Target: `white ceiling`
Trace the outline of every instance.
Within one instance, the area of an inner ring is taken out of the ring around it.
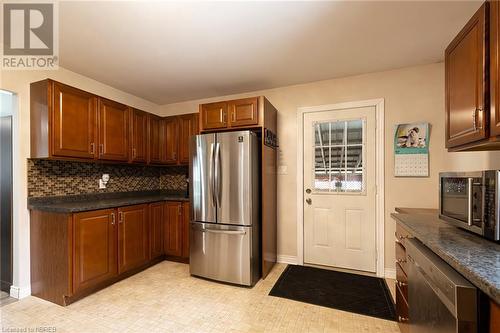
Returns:
[[[480,5],[480,2],[233,2],[175,3],[171,2],[60,2],[60,64],[64,67],[158,104],[163,104],[270,88],[441,61],[446,46]]]

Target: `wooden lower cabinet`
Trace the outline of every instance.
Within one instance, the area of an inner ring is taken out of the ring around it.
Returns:
[[[406,263],[407,262],[405,245],[406,239],[411,237],[409,232],[407,231],[398,223],[396,226],[396,230],[395,234],[396,238],[395,246],[396,258],[396,307],[396,315],[399,326],[402,333],[406,333],[409,332],[409,324],[410,320],[409,315],[408,288],[408,273]]]
[[[95,286],[117,275],[116,220],[115,209],[106,209],[104,210],[93,211],[73,214],[73,232],[74,238],[73,255],[74,259],[73,272],[73,292],[77,293],[81,291]]]
[[[165,205],[165,215],[166,221],[164,238],[165,242],[165,252],[167,256],[181,257],[182,253],[182,202],[167,202]]]
[[[148,205],[144,204],[125,207],[118,209],[118,270],[120,274],[146,264],[149,259],[149,240]]]
[[[182,261],[187,261],[189,257],[189,202],[167,202],[165,205],[165,231],[164,236],[165,254],[169,257]]]
[[[91,293],[138,272],[164,259],[166,254],[168,259],[186,262],[189,256],[189,202],[169,201],[76,213],[60,213],[30,210],[30,243],[31,285],[32,295],[60,305],[67,305]]]
[[[164,250],[163,240],[164,238],[164,210],[165,202],[157,202],[149,204],[149,213],[150,235],[150,255],[151,259],[158,258],[165,254]]]

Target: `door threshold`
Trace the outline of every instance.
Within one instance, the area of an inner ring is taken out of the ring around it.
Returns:
[[[358,270],[342,268],[316,264],[313,264],[304,262],[304,266],[312,267],[329,270],[341,272],[346,273],[354,274],[372,277],[377,277],[377,276],[376,272],[370,272]]]

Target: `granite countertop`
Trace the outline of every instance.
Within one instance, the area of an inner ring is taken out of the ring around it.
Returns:
[[[404,213],[392,213],[391,216],[396,220],[402,224],[404,228],[478,288],[484,292],[498,304],[500,304],[500,244],[485,239],[481,237],[451,225],[444,221],[438,218],[437,210],[433,213],[430,211],[424,212],[416,210],[403,208],[395,210]]]
[[[70,213],[95,210],[140,204],[162,201],[189,201],[189,199],[184,191],[140,191],[138,192],[128,192],[108,193],[90,194],[66,196],[59,196],[39,198],[28,198],[28,209],[62,213]]]

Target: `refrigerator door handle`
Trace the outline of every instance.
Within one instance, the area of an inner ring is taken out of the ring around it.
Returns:
[[[215,191],[216,203],[217,207],[221,207],[220,200],[220,194],[221,190],[220,185],[220,156],[220,144],[216,142],[215,147],[215,167],[214,165],[215,171]]]
[[[210,150],[209,169],[209,184],[210,184],[209,188],[210,194],[212,198],[213,204],[216,205],[216,200],[214,184],[215,184],[214,167],[214,156],[215,156],[214,152],[215,148],[215,144],[212,143],[210,146]]]

